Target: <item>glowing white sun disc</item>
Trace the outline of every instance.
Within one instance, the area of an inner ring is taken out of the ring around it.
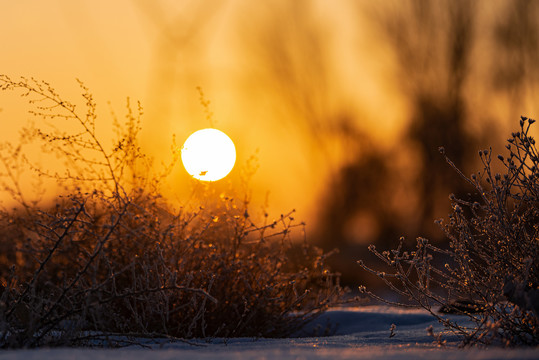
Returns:
[[[224,178],[231,171],[234,166],[236,158],[236,150],[233,142],[226,134],[219,130],[211,128],[206,128],[195,132],[186,139],[181,151],[181,158],[186,171],[195,178],[204,181],[215,181]]]

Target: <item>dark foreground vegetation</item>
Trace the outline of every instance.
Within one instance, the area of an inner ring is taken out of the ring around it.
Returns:
[[[492,158],[492,150],[481,150],[479,155],[483,165],[483,170],[466,177],[445,154],[445,149],[439,149],[450,166],[476,191],[465,200],[449,195],[453,210],[447,222],[439,220],[439,224],[450,241],[450,246],[444,249],[437,247],[424,238],[418,238],[415,249],[406,252],[404,238],[395,250],[379,252],[373,245],[369,249],[387,266],[388,272],[375,270],[361,262],[362,268],[379,277],[395,292],[426,309],[450,330],[462,336],[463,344],[500,344],[507,346],[539,344],[539,156],[535,140],[530,134],[530,127],[536,120],[521,117],[520,129],[507,140],[507,154]],[[467,315],[476,326],[466,328],[437,311],[441,308],[442,312]]]
[[[177,162],[179,153],[173,141],[172,162],[158,171],[138,145],[142,109],[129,106],[124,123],[112,116],[117,138],[107,147],[96,129],[97,108],[88,90],[81,84],[84,103],[77,106],[61,98],[47,82],[0,76],[0,91],[14,91],[27,98],[39,125],[25,127],[17,144],[1,144],[1,188],[17,205],[0,209],[0,348],[52,346],[120,346],[139,343],[139,338],[181,339],[223,337],[287,337],[317,315],[343,298],[338,276],[326,266],[327,254],[305,242],[291,241],[291,233],[303,232],[304,224],[295,222],[292,212],[270,221],[268,214],[256,219],[250,215],[248,197],[210,185],[200,187],[190,207],[175,205],[163,195],[162,188]],[[438,222],[451,244],[445,248],[419,237],[415,248],[408,249],[403,238],[395,250],[379,252],[373,245],[370,249],[383,263],[383,271],[360,263],[363,268],[383,280],[396,293],[426,309],[451,331],[461,336],[463,345],[500,344],[506,346],[539,345],[539,155],[529,127],[536,121],[522,117],[519,130],[508,139],[506,155],[492,158],[492,149],[478,152],[484,169],[468,177],[440,150],[448,164],[475,191],[464,198],[451,195],[452,212],[447,222]],[[26,152],[31,145],[64,164],[63,170],[50,169],[32,161]],[[45,189],[53,183],[59,194],[51,202],[39,201],[40,185]],[[461,314],[471,318],[473,326],[464,326],[443,313]],[[32,192],[27,188],[29,170],[38,179]],[[441,344],[444,338],[432,333]],[[204,207],[195,203],[204,198]]]
[[[117,137],[111,147],[98,137],[96,106],[89,91],[81,84],[84,103],[82,109],[60,97],[49,84],[32,79],[13,80],[6,76],[0,76],[0,90],[18,92],[28,100],[39,124],[25,129],[18,144],[2,144],[0,156],[2,167],[1,180],[3,191],[18,203],[15,208],[3,208],[0,213],[0,348],[13,348],[47,346],[74,346],[104,344],[118,346],[129,344],[141,337],[179,338],[212,337],[286,337],[341,297],[338,277],[325,266],[326,254],[306,243],[292,244],[290,232],[303,230],[303,224],[295,223],[291,212],[271,222],[266,215],[258,223],[249,214],[247,200],[236,200],[232,194],[215,194],[209,185],[201,196],[216,199],[208,206],[189,209],[173,205],[163,197],[160,188],[178,159],[178,149],[174,151],[173,162],[158,172],[138,145],[141,110],[140,105],[134,112],[129,104],[125,122],[114,121]],[[44,182],[63,186],[63,193],[46,206],[28,196],[21,184],[29,169]],[[32,162],[26,155],[27,146],[36,145],[65,164],[64,171],[51,170]]]

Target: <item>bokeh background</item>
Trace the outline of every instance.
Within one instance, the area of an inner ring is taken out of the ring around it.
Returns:
[[[394,246],[401,234],[412,240],[420,235],[443,243],[442,233],[432,222],[450,212],[448,193],[464,196],[469,190],[437,152],[440,145],[466,175],[479,168],[477,150],[493,146],[495,152],[502,152],[505,138],[518,127],[519,115],[538,118],[539,96],[539,0],[378,0],[291,0],[203,0],[72,0],[0,1],[0,73],[47,80],[67,99],[80,99],[77,77],[91,89],[99,111],[98,126],[104,137],[110,136],[111,112],[123,114],[127,97],[143,104],[142,147],[159,162],[169,160],[172,135],[181,143],[194,131],[212,125],[226,132],[237,143],[238,165],[228,180],[240,183],[242,166],[258,167],[250,180],[251,206],[276,216],[296,208],[297,218],[307,223],[308,239],[326,249],[340,248],[340,254],[333,259],[333,267],[342,272],[344,282],[353,285],[364,280],[355,260],[370,258],[366,248],[371,242],[384,249]],[[24,100],[3,93],[0,97],[0,141],[15,141],[20,128],[31,118]],[[193,182],[181,168],[173,174],[175,192],[169,196],[180,202],[189,197]],[[214,115],[210,124],[196,87],[201,87]],[[54,166],[51,159],[42,159],[44,166]]]

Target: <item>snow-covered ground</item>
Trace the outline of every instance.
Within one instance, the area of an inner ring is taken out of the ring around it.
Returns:
[[[244,338],[223,340],[214,338],[210,343],[204,340],[194,341],[194,345],[181,342],[154,345],[152,349],[136,347],[117,349],[49,349],[4,351],[0,352],[0,359],[27,360],[78,359],[82,360],[119,359],[148,360],[188,359],[236,359],[240,360],[255,359],[395,359],[403,360],[412,359],[539,359],[539,348],[509,349],[492,348],[482,349],[459,349],[456,345],[457,339],[449,334],[445,334],[443,338],[447,341],[446,347],[439,347],[427,333],[426,328],[432,325],[436,334],[444,330],[431,315],[419,310],[407,310],[378,306],[334,309],[327,312],[305,328],[300,337],[284,339],[260,339]],[[390,328],[392,324],[396,325],[394,336],[390,337]],[[326,332],[332,335],[326,336],[315,336]]]

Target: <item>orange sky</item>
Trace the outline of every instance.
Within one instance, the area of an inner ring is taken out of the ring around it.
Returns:
[[[296,207],[303,219],[311,217],[328,177],[346,157],[347,148],[338,139],[324,138],[322,143],[316,141],[317,134],[307,135],[305,124],[295,118],[302,110],[293,103],[284,104],[278,96],[287,87],[265,75],[268,64],[257,60],[255,54],[267,51],[271,54],[271,41],[289,42],[298,63],[296,82],[318,89],[332,88],[336,91],[312,92],[314,108],[321,103],[329,117],[350,116],[383,146],[394,141],[402,128],[408,109],[391,81],[392,57],[376,40],[370,30],[362,25],[367,20],[352,10],[353,0],[313,1],[309,19],[319,24],[320,31],[312,36],[328,37],[323,53],[330,68],[329,81],[323,84],[313,83],[309,73],[319,59],[304,51],[309,48],[294,45],[310,38],[294,39],[291,34],[298,25],[290,14],[292,7],[286,0],[263,4],[246,0],[224,1],[191,1],[97,0],[93,1],[53,0],[2,1],[0,73],[13,77],[24,76],[47,80],[67,99],[78,97],[77,77],[91,89],[98,106],[100,118],[98,125],[106,130],[110,125],[108,101],[117,113],[123,113],[126,96],[141,101],[145,110],[143,122],[143,145],[158,160],[168,157],[169,141],[174,133],[181,143],[192,131],[209,126],[196,87],[201,86],[210,101],[216,127],[226,132],[236,142],[239,165],[256,153],[260,164],[252,185],[256,201],[262,202],[268,191],[272,213],[280,213]],[[11,139],[28,117],[21,102],[0,93],[0,140]],[[185,194],[190,180],[184,171],[175,172],[180,200]],[[266,44],[268,34],[276,36]],[[307,11],[299,5],[297,11]]]
[[[229,134],[234,140],[238,149],[238,165],[254,154],[258,155],[260,167],[253,181],[255,196],[262,199],[268,191],[272,209],[278,213],[297,207],[306,218],[327,173],[327,165],[320,160],[321,153],[329,152],[331,157],[339,157],[330,149],[312,149],[312,143],[302,135],[302,126],[282,117],[289,116],[274,107],[272,90],[252,86],[249,82],[268,81],[264,78],[256,79],[259,65],[238,49],[243,31],[250,31],[252,24],[244,17],[251,11],[248,2],[236,1],[227,2],[211,1],[200,7],[197,1],[91,1],[43,1],[4,2],[0,5],[3,18],[0,27],[2,42],[1,72],[15,78],[19,76],[34,77],[48,81],[67,99],[78,98],[78,88],[74,78],[79,78],[91,89],[101,114],[98,125],[105,129],[110,125],[107,101],[118,114],[124,112],[125,97],[140,100],[144,106],[143,143],[156,159],[168,152],[171,135],[175,133],[180,143],[195,130],[209,126],[199,102],[196,86],[201,86],[210,102],[216,126]],[[0,100],[2,131],[0,137],[11,139],[28,116],[23,102],[2,94]],[[361,87],[354,89],[362,92],[374,106],[379,88],[373,78],[350,68],[354,76],[362,78]],[[339,10],[333,9],[327,21],[334,25],[339,18]],[[178,171],[178,184],[185,184],[188,175]],[[344,67],[354,57],[340,57]],[[395,108],[384,107],[387,112],[394,116]],[[344,45],[336,43],[336,53]],[[388,129],[387,124],[378,124],[383,128]]]

